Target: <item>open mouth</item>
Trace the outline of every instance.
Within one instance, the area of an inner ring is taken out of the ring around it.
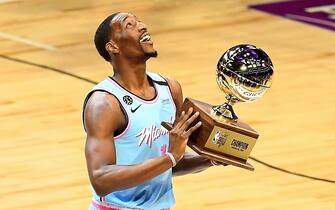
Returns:
[[[140,42],[142,43],[147,42],[152,42],[150,34],[145,34],[144,36],[140,38]]]

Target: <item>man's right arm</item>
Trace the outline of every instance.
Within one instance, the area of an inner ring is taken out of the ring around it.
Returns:
[[[95,92],[91,97],[87,104],[85,111],[85,119],[84,121],[87,132],[87,138],[85,148],[85,153],[89,177],[92,185],[96,193],[100,196],[104,196],[114,191],[118,191],[136,186],[157,176],[172,167],[172,162],[169,156],[166,155],[145,161],[140,164],[128,166],[122,166],[116,165],[116,155],[114,141],[114,133],[122,124],[125,120],[122,111],[116,98],[108,93],[102,92]],[[199,124],[188,129],[188,127],[196,118],[197,114],[191,116],[192,111],[182,115],[179,121],[176,125],[170,132],[171,153],[178,162],[183,156],[188,138],[191,133],[201,125]]]

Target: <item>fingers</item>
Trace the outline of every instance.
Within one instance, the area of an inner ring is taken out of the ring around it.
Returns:
[[[177,128],[179,128],[182,124],[182,119],[183,119],[185,115],[185,111],[182,111],[182,112],[177,121],[177,122],[174,127]]]
[[[197,129],[201,126],[201,122],[198,122],[197,124],[190,128],[189,127],[196,119],[200,114],[201,113],[197,112],[192,115],[193,111],[193,109],[194,108],[190,107],[187,112],[183,111],[180,116],[178,121],[174,128],[178,130],[178,132],[182,134],[187,138]]]
[[[184,123],[188,120],[191,115],[193,111],[193,109],[194,108],[190,107],[187,112],[184,116],[181,121],[183,122],[182,125],[184,125]]]
[[[175,127],[179,129],[185,122],[189,117],[192,113],[193,112],[193,108],[191,107],[190,107],[187,112],[186,114],[185,111],[182,111],[181,115],[180,115],[177,123]]]
[[[196,130],[202,125],[202,123],[200,120],[197,124],[190,128],[186,131],[185,135],[187,138]]]
[[[181,130],[185,131],[194,121],[199,115],[199,112],[194,113],[190,118],[189,116],[181,127]]]
[[[211,164],[214,166],[226,166],[229,164],[226,164],[226,163],[213,160],[210,160]]]

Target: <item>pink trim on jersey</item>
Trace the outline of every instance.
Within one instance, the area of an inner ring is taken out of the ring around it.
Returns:
[[[100,210],[123,210],[121,209],[130,210],[132,209],[128,208],[121,208],[117,207],[107,206],[104,205],[99,203],[93,199],[92,202],[93,207],[94,207]],[[165,210],[170,210],[170,208],[169,208]]]
[[[149,101],[141,99],[141,98],[130,92],[121,86],[112,79],[109,76],[107,79],[121,90],[127,92],[125,93],[130,94],[135,97],[135,98],[143,103],[148,104],[152,104],[156,102],[158,100],[159,96],[159,92],[157,87],[155,83],[154,84],[155,88],[155,92],[157,93],[156,97],[152,100]]]
[[[102,205],[97,202],[93,200],[92,203],[92,205],[96,208],[100,210],[121,210],[119,208],[115,208]]]

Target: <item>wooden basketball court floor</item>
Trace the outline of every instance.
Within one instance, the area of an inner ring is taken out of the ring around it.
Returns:
[[[235,210],[306,210],[317,209],[328,210],[335,209],[335,152],[335,82],[335,41],[334,32],[248,9],[248,5],[268,1],[258,0],[212,0],[208,1],[192,0],[177,1],[159,0],[152,1],[90,0],[73,1],[41,0],[22,1],[0,0],[0,7],[0,149],[0,209],[70,209],[87,209],[91,196],[84,156],[85,135],[81,122],[82,102],[87,92],[92,88],[94,81],[100,81],[112,72],[111,66],[103,61],[96,52],[92,40],[96,27],[108,15],[117,11],[126,11],[134,13],[146,24],[153,37],[159,57],[148,62],[148,69],[177,79],[182,84],[184,95],[213,104],[223,103],[224,97],[215,83],[215,69],[217,60],[226,49],[239,43],[251,43],[264,49],[272,58],[275,68],[274,85],[263,98],[253,103],[238,104],[234,107],[238,115],[254,127],[261,135],[252,153],[253,157],[277,167],[293,172],[328,180],[322,181],[289,174],[250,160],[257,170],[253,172],[230,166],[211,168],[203,173],[173,178],[177,203],[174,209],[183,210],[207,209],[214,210],[226,209]]]

